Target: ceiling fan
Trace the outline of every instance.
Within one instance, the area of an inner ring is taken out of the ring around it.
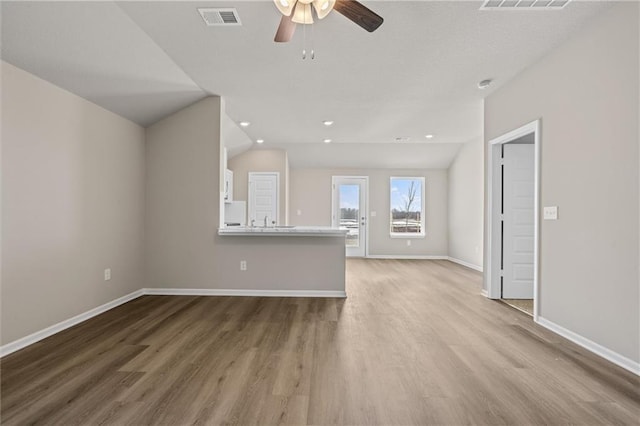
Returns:
[[[312,5],[318,19],[322,19],[328,15],[333,9],[366,30],[373,33],[383,22],[383,18],[368,8],[357,1],[353,0],[273,0],[276,6],[283,16],[275,37],[275,42],[289,42],[292,38],[297,24],[313,24],[313,16]]]

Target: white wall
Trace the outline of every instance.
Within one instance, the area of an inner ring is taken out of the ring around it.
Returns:
[[[2,61],[2,316],[2,345],[11,342],[142,288],[143,278],[142,262],[144,207],[144,130],[139,126],[9,64]],[[113,279],[104,282],[103,271],[110,266]]]
[[[487,141],[534,120],[541,118],[541,206],[559,206],[559,220],[541,222],[540,269],[540,317],[636,363],[640,361],[639,192],[639,84],[639,4],[634,2],[617,4],[591,22],[571,39],[487,98],[485,104],[485,136]]]
[[[448,202],[447,170],[365,169],[290,169],[290,224],[295,225],[314,225],[331,226],[331,192],[332,176],[369,176],[369,193],[370,211],[376,211],[376,217],[369,217],[369,256],[447,256],[448,250],[447,234],[448,224],[447,214]],[[389,237],[390,206],[390,180],[391,176],[421,176],[425,177],[426,219],[426,238],[411,238],[411,246],[407,246],[407,239]],[[301,215],[297,214],[300,209]]]
[[[448,235],[449,245],[449,257],[465,262],[478,268],[482,268],[483,260],[483,229],[484,207],[484,176],[483,139],[479,139],[464,144],[448,171],[449,193],[448,199],[449,229]]]

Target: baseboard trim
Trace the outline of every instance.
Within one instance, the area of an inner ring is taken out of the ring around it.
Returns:
[[[446,256],[442,256],[420,255],[369,255],[365,258],[374,259],[384,259],[407,260],[446,260],[449,258]]]
[[[635,374],[640,376],[640,363],[634,361],[586,338],[557,324],[542,317],[538,316],[537,321],[538,324],[571,341],[601,357]]]
[[[37,342],[76,325],[98,315],[137,298],[145,294],[141,289],[85,312],[36,332],[0,347],[0,358],[24,348]]]
[[[145,288],[143,290],[145,295],[166,295],[170,296],[174,295],[183,296],[222,296],[245,297],[287,297],[310,298],[347,298],[346,291],[326,291],[304,290],[247,290],[225,289],[191,289],[161,288]]]
[[[481,272],[483,272],[483,267],[455,258],[451,257],[446,258],[452,262],[456,263],[471,269]]]
[[[481,291],[481,295],[488,298],[488,293],[486,289],[482,289]]]

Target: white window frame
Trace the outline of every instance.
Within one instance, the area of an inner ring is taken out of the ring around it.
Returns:
[[[389,196],[388,202],[389,222],[388,221],[390,238],[401,238],[405,239],[410,238],[426,238],[426,205],[425,192],[426,180],[424,176],[391,176],[388,183],[390,183],[388,192]],[[392,232],[393,212],[392,214],[393,207],[391,203],[391,194],[394,180],[417,180],[421,182],[421,223],[420,221],[421,229],[421,233],[404,233]]]

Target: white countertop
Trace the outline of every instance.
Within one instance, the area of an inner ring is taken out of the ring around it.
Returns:
[[[280,226],[260,227],[235,226],[231,227],[219,228],[218,234],[222,236],[317,236],[338,237],[346,235],[347,230],[329,227],[313,226]]]

